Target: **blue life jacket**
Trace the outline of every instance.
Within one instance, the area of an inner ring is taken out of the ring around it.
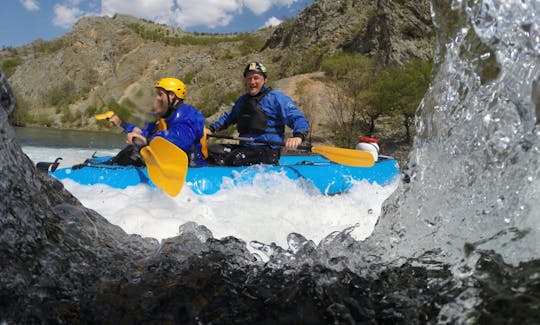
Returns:
[[[182,104],[171,111],[167,117],[154,122],[148,122],[142,130],[144,135],[149,143],[154,137],[159,136],[173,143],[185,152],[193,163],[200,166],[207,165],[202,154],[200,140],[204,133],[205,120],[203,115],[193,106],[186,104]],[[123,129],[127,132],[131,132],[134,129],[135,125],[126,122]]]
[[[284,142],[285,126],[289,126],[293,131],[293,135],[302,137],[309,132],[309,123],[303,114],[296,106],[290,97],[277,90],[271,89],[262,98],[256,100],[257,104],[254,109],[253,102],[251,104],[245,103],[249,100],[253,101],[254,96],[251,96],[247,93],[241,96],[235,103],[232,109],[225,113],[216,121],[208,127],[213,131],[217,131],[225,129],[229,126],[239,123],[242,126],[237,126],[241,137],[251,137],[259,140],[275,142]],[[260,146],[265,144],[254,142],[243,142],[242,145],[253,146]],[[261,130],[264,120],[261,111],[265,114],[266,119],[263,133]],[[265,85],[261,90],[260,94],[264,93],[269,87]],[[255,119],[255,121],[247,122],[248,117]],[[279,146],[271,146],[274,148],[279,148]]]

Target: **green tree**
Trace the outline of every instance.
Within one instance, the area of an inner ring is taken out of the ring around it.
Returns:
[[[377,107],[386,107],[392,114],[402,117],[407,139],[409,142],[412,138],[411,129],[414,123],[414,118],[417,108],[429,86],[431,71],[431,65],[428,61],[420,60],[411,60],[405,66],[388,68],[380,73],[377,78],[374,85],[374,90],[371,100],[371,105]]]
[[[332,99],[331,102],[330,112],[334,125],[336,131],[335,142],[341,145],[349,147],[353,146],[360,131],[369,135],[373,133],[375,129],[375,122],[379,116],[385,113],[386,106],[372,106],[373,86],[377,70],[372,60],[360,54],[341,53],[324,59],[321,66],[326,76],[330,78],[334,84],[334,91],[330,95]]]
[[[130,105],[127,105],[118,103],[115,99],[110,99],[107,103],[107,109],[110,110],[114,111],[115,113],[121,120],[125,121],[129,121],[132,117],[131,111],[129,107],[126,107]]]

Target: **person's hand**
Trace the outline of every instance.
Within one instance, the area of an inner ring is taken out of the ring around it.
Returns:
[[[292,137],[287,139],[286,138],[285,147],[287,150],[291,150],[295,149],[302,143],[302,139],[299,137]]]
[[[206,135],[210,135],[214,133],[210,130],[210,129],[205,127],[205,131],[204,131]]]
[[[127,134],[127,142],[128,144],[141,145],[146,145],[147,143],[147,139],[143,136],[140,134],[133,132],[131,132]]]
[[[143,134],[143,131],[138,127],[134,127],[132,131],[134,133],[141,135]]]
[[[116,115],[114,115],[108,119],[109,123],[110,128],[111,127],[116,126],[114,127],[118,127],[120,126],[122,122],[120,118]]]

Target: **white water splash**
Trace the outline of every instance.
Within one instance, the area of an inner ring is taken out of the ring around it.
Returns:
[[[397,203],[396,217],[378,235],[382,244],[389,237],[394,239],[385,255],[392,261],[402,257],[419,256],[425,253],[437,252],[437,259],[455,266],[466,264],[472,267],[475,261],[474,249],[495,250],[510,264],[540,258],[540,155],[540,132],[538,128],[539,101],[532,94],[540,92],[540,4],[536,1],[487,1],[477,2],[453,1],[451,8],[444,2],[435,2],[434,20],[439,32],[435,72],[430,89],[419,109],[418,135],[415,139],[410,161],[411,183],[404,187]]]
[[[188,222],[195,222],[211,230],[215,238],[233,236],[243,240],[247,243],[254,240],[269,244],[273,242],[282,247],[287,247],[287,236],[291,233],[298,233],[317,243],[332,232],[356,226],[352,234],[358,240],[363,240],[371,233],[380,214],[383,201],[396,189],[398,182],[384,187],[359,181],[348,194],[329,196],[310,193],[293,181],[282,175],[260,175],[254,185],[240,186],[229,188],[208,196],[195,194],[186,186],[177,197],[171,197],[157,189],[144,185],[133,186],[122,190],[103,185],[84,186],[69,180],[63,180],[65,187],[79,199],[83,205],[96,211],[111,222],[123,228],[126,232],[159,239],[163,239],[177,235],[181,225]],[[36,147],[22,148],[33,161],[53,161],[59,154],[70,159],[63,161],[61,167],[81,162],[93,153],[85,149],[52,149]],[[114,154],[115,150],[98,154]]]

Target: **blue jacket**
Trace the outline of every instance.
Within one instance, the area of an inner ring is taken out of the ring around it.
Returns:
[[[309,123],[301,111],[296,106],[290,97],[277,90],[272,90],[260,100],[259,105],[263,110],[268,118],[265,133],[261,134],[254,134],[240,133],[239,137],[250,137],[265,141],[284,142],[284,136],[285,126],[289,126],[293,131],[293,136],[299,136],[303,138],[309,131]],[[225,129],[230,126],[237,123],[240,110],[250,95],[247,93],[238,98],[232,109],[225,113],[216,121],[208,127],[213,131],[217,131]],[[252,146],[259,146],[264,144],[253,142],[247,142],[243,145]],[[264,85],[260,92],[265,90],[268,86]],[[273,146],[272,147],[277,148],[280,146]]]
[[[193,152],[193,159],[197,165],[203,164],[204,157],[202,157],[200,140],[204,133],[205,120],[203,115],[193,106],[185,104],[180,104],[165,120],[168,130],[158,131],[156,122],[150,122],[146,123],[144,129],[142,127],[143,135],[149,143],[155,137],[159,136],[171,142],[188,154],[188,158]],[[136,126],[126,122],[123,126],[125,132],[132,132]]]

